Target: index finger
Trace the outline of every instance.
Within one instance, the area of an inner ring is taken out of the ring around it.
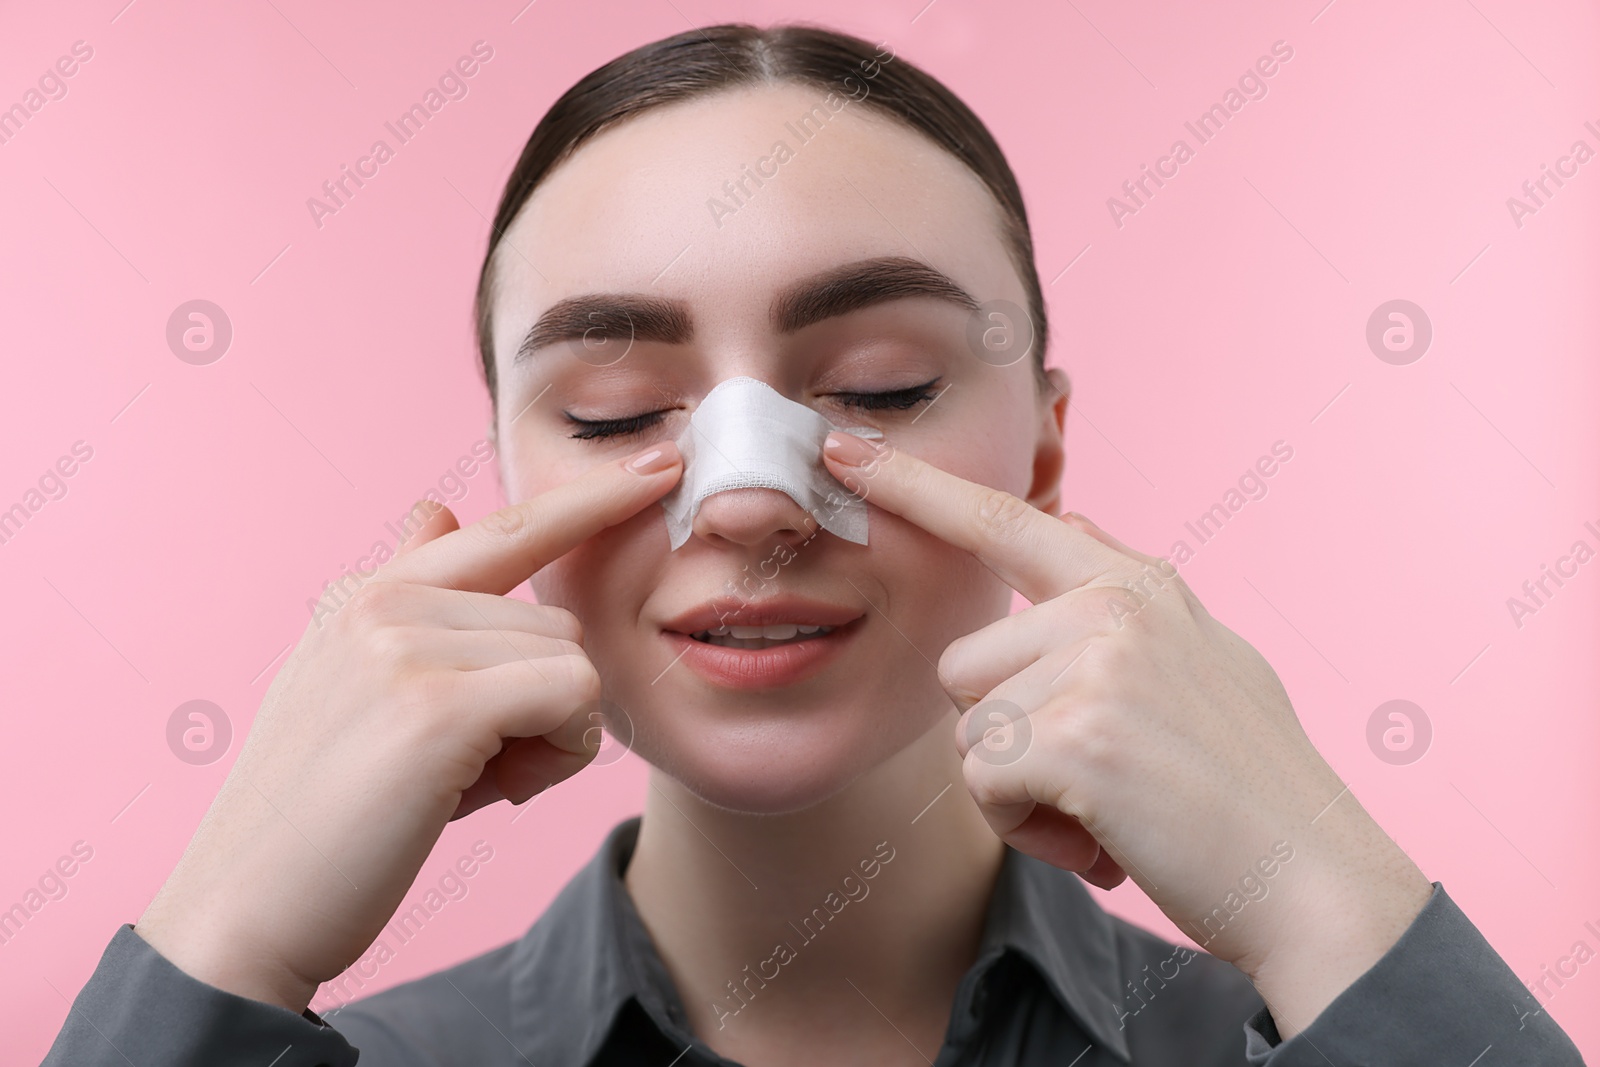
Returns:
[[[823,452],[830,470],[840,481],[876,506],[898,515],[946,542],[971,553],[1002,580],[1035,604],[1058,596],[1125,567],[1129,559],[1107,545],[1008,492],[968,481],[891,447],[872,457],[873,444],[843,432],[830,433]],[[867,447],[858,451],[852,441]],[[848,462],[859,455],[860,463]]]
[[[600,464],[574,479],[530,499],[503,508],[466,527],[449,532],[390,562],[388,575],[391,579],[477,592],[506,594],[540,569],[601,530],[624,521],[669,491],[682,474],[682,459],[673,441],[663,441],[629,458]]]

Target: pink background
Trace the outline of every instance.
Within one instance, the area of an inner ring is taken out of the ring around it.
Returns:
[[[269,680],[308,619],[307,603],[483,435],[488,405],[474,372],[469,306],[491,211],[515,157],[542,110],[580,75],[632,46],[706,22],[811,17],[892,45],[951,85],[996,130],[1029,199],[1059,362],[1074,378],[1067,501],[1130,543],[1161,554],[1278,439],[1295,455],[1183,570],[1207,606],[1275,664],[1317,746],[1382,824],[1463,907],[1524,980],[1535,980],[1600,927],[1596,766],[1600,561],[1589,562],[1518,628],[1505,602],[1580,539],[1600,549],[1598,375],[1600,159],[1517,227],[1505,201],[1580,138],[1600,149],[1595,6],[1570,2],[1149,4],[765,2],[401,4],[358,10],[291,0],[240,5],[114,0],[11,7],[0,40],[0,107],[17,100],[80,39],[94,54],[0,151],[5,388],[0,393],[0,509],[12,505],[79,439],[94,454],[0,551],[3,623],[0,908],[11,906],[78,840],[94,855],[0,952],[8,1063],[38,1061],[117,924],[134,921],[173,865],[231,763]],[[469,887],[365,987],[393,985],[519,936],[614,822],[640,809],[644,766],[631,755],[541,796],[516,819],[505,804],[451,826],[417,881],[417,895],[480,838],[496,850]],[[305,203],[480,38],[495,57],[342,211],[315,227]],[[1119,229],[1105,202],[1175,139],[1278,39],[1295,49],[1255,99]],[[1404,367],[1379,361],[1364,341],[1368,315],[1395,297],[1419,303],[1435,329],[1427,354]],[[195,297],[219,303],[235,328],[230,350],[206,367],[179,361],[164,339],[169,314]],[[178,761],[165,741],[168,716],[191,699],[215,701],[235,727],[227,755],[204,767]],[[1423,758],[1393,766],[1368,748],[1367,719],[1391,698],[1419,704],[1434,732]],[[1591,1058],[1600,1055],[1600,961],[1540,998]],[[1104,897],[1112,910],[1183,940],[1130,883]],[[502,503],[492,467],[452,506],[468,522]]]

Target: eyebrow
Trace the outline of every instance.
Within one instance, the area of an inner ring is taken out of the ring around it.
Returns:
[[[950,277],[923,262],[908,257],[894,256],[859,260],[820,272],[791,285],[775,298],[768,315],[777,332],[790,335],[816,323],[887,301],[928,296],[973,311],[979,306],[976,300]],[[547,310],[526,333],[513,358],[514,366],[528,360],[537,350],[556,343],[591,337],[627,337],[633,340],[683,344],[693,339],[693,321],[686,301],[621,293],[617,294],[589,294],[563,299]]]
[[[922,296],[954,303],[969,311],[978,308],[975,299],[945,274],[920,261],[906,257],[880,257],[845,264],[805,279],[783,292],[774,300],[770,313],[773,324],[780,333],[793,333],[817,322],[892,300]]]
[[[525,362],[538,350],[558,342],[585,339],[604,341],[612,337],[677,344],[684,344],[692,338],[692,320],[684,302],[635,294],[588,294],[564,299],[551,306],[528,331],[513,357],[513,366]]]

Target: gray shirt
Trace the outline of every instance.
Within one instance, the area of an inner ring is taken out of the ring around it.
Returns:
[[[1102,910],[1078,878],[1008,847],[986,915],[978,957],[959,984],[935,1067],[1010,1065],[1185,1067],[1411,1065],[1572,1067],[1584,1063],[1576,1048],[1439,884],[1398,942],[1299,1034],[1283,1042],[1258,993],[1238,970],[1211,955],[1176,945]],[[690,1032],[680,998],[622,880],[640,825],[637,815],[620,823],[522,938],[455,966],[347,1004],[323,1018],[236,996],[192,978],[157,953],[125,923],[118,928],[44,1061],[46,1066],[350,1067],[359,1059],[362,1067],[600,1067],[619,1064],[736,1067]],[[752,1005],[782,989],[757,974],[742,976],[740,999]],[[824,926],[790,938],[829,936]]]

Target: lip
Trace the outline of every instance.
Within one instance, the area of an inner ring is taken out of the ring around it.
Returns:
[[[857,621],[837,628],[825,635],[761,649],[734,648],[697,641],[690,634],[662,631],[676,663],[689,669],[706,681],[721,688],[748,690],[776,688],[796,684],[819,672],[842,654],[861,627]]]
[[[766,689],[794,684],[821,671],[844,652],[861,628],[865,615],[860,609],[801,598],[781,597],[740,602],[733,598],[705,604],[680,615],[663,626],[662,634],[675,660],[715,686],[733,689]],[[828,634],[761,649],[742,649],[696,641],[691,634],[725,625],[759,626],[796,622],[833,627]]]
[[[842,627],[862,617],[864,612],[858,608],[791,596],[770,597],[759,600],[743,600],[734,596],[727,596],[698,606],[664,623],[662,630],[688,635],[726,625],[759,626],[789,623]]]

